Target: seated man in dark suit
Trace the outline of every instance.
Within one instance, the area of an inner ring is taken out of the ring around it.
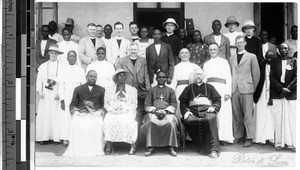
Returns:
[[[104,108],[104,99],[105,89],[102,87],[95,84],[97,79],[97,74],[94,70],[90,70],[87,74],[86,78],[88,82],[75,88],[73,95],[72,101],[70,105],[70,110],[72,117],[70,128],[70,132],[69,145],[67,150],[64,156],[95,156],[104,155],[103,147],[104,149],[103,130],[102,126],[103,124],[103,118],[106,112],[108,112]]]

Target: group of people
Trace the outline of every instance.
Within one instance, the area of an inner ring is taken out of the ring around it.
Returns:
[[[180,134],[185,134],[183,140],[192,140],[199,152],[216,159],[220,153],[220,145],[224,146],[229,144],[244,142],[243,147],[250,147],[254,142],[263,145],[267,143],[274,145],[277,151],[286,148],[296,151],[296,106],[297,62],[297,25],[291,28],[292,38],[282,43],[278,46],[272,45],[268,40],[268,32],[261,29],[260,38],[253,36],[257,28],[251,20],[246,20],[242,27],[244,33],[235,31],[239,24],[235,16],[229,16],[226,21],[225,25],[230,31],[226,34],[219,33],[222,27],[220,20],[213,20],[212,25],[213,33],[205,36],[203,42],[200,30],[187,31],[192,33],[182,38],[185,33],[185,29],[180,29],[180,38],[173,32],[180,27],[173,18],[169,18],[162,24],[166,31],[165,35],[158,29],[151,30],[152,38],[147,27],[139,27],[134,21],[129,24],[131,35],[130,40],[123,37],[124,26],[120,21],[114,24],[115,37],[111,37],[112,31],[112,26],[108,24],[103,27],[92,23],[87,25],[88,36],[81,38],[73,33],[74,21],[71,17],[67,19],[61,35],[56,32],[57,28],[55,21],[41,27],[42,39],[37,40],[37,81],[36,88],[37,92],[36,141],[43,144],[50,140],[57,144],[63,143],[67,149],[64,156],[83,156],[108,155],[113,153],[113,142],[124,142],[130,144],[129,155],[136,154],[138,142],[145,138],[147,150],[145,156],[152,156],[158,147],[168,147],[168,153],[172,156],[177,156],[176,150],[180,143]]]

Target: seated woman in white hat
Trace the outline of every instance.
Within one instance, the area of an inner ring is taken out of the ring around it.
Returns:
[[[137,89],[129,85],[125,84],[128,72],[122,69],[118,69],[113,77],[114,85],[106,88],[105,97],[104,99],[105,103],[104,105],[107,110],[107,113],[104,119],[104,139],[106,142],[105,150],[105,154],[108,155],[112,153],[112,142],[124,142],[130,144],[131,148],[130,147],[129,155],[133,155],[136,151],[136,147],[135,143],[137,139],[138,131],[138,123],[135,119],[137,106]]]

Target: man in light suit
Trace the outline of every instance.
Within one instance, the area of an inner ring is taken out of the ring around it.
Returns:
[[[107,56],[107,61],[111,63],[115,66],[116,66],[116,64],[120,57],[121,58],[122,58],[128,55],[128,50],[130,46],[130,41],[127,39],[123,37],[123,34],[124,26],[122,23],[118,22],[117,21],[114,25],[114,30],[116,35],[115,37],[111,39],[111,50],[112,54],[109,58],[109,56]]]
[[[79,44],[78,50],[79,54],[79,58],[82,64],[82,66],[86,71],[87,65],[88,65],[93,62],[98,60],[98,58],[96,54],[96,50],[100,47],[106,48],[104,43],[102,39],[96,37],[96,25],[93,23],[89,23],[87,26],[87,30],[88,36],[85,37],[80,39]]]
[[[221,35],[220,31],[222,27],[221,22],[218,20],[214,20],[212,23],[212,25],[213,33],[210,34],[204,37],[204,43],[208,45],[212,43],[213,42],[217,43],[219,47],[219,57],[223,58],[229,61],[230,55],[231,57],[230,50],[230,42],[228,38],[222,34]]]
[[[129,49],[130,53],[127,57],[120,58],[116,64],[116,69],[122,69],[128,72],[129,74],[127,75],[129,75],[126,79],[126,84],[130,85],[136,88],[138,92],[138,104],[137,111],[136,120],[139,124],[139,128],[140,127],[143,119],[144,114],[144,105],[146,96],[148,91],[150,87],[150,83],[148,73],[146,59],[139,56],[138,55],[139,48],[137,43],[132,43]]]
[[[233,55],[230,59],[231,70],[232,74],[232,98],[233,120],[233,130],[235,142],[240,142],[244,135],[244,128],[246,129],[246,133],[244,147],[249,147],[252,145],[252,141],[254,136],[255,129],[254,128],[255,125],[253,113],[253,94],[255,91],[257,86],[260,79],[260,71],[258,62],[255,54],[250,53],[245,50],[246,42],[244,36],[238,36],[235,40],[238,51],[237,54]]]
[[[147,47],[146,50],[146,57],[148,68],[150,83],[152,87],[156,85],[157,84],[154,84],[158,82],[154,81],[156,78],[156,74],[159,70],[165,72],[167,76],[167,84],[170,84],[172,81],[174,73],[174,59],[171,47],[170,45],[163,42],[161,42],[161,32],[159,29],[155,29],[153,35],[154,43]]]

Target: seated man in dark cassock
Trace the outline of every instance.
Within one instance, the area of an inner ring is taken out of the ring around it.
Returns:
[[[179,97],[180,104],[180,108],[183,118],[182,117],[183,124],[191,138],[197,149],[199,153],[208,154],[212,158],[217,158],[220,153],[220,146],[219,142],[216,115],[220,109],[221,105],[221,97],[214,87],[211,85],[203,82],[204,77],[205,77],[203,69],[197,69],[191,74],[190,79],[190,85],[186,87]]]
[[[175,116],[175,111],[177,107],[177,103],[175,93],[173,89],[165,85],[167,78],[166,73],[159,71],[156,78],[158,85],[151,88],[149,90],[145,100],[145,109],[147,113],[144,119],[141,129],[142,134],[146,137],[146,146],[148,150],[145,154],[145,156],[150,156],[155,153],[155,147],[162,147],[169,146],[169,154],[172,156],[178,156],[174,149],[178,147],[177,136],[177,120]]]

